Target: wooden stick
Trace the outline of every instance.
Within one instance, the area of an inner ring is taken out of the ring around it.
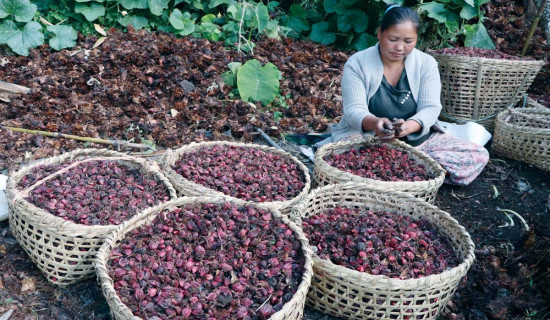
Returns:
[[[38,134],[50,137],[57,138],[63,138],[76,140],[81,141],[112,145],[117,146],[123,146],[132,148],[147,149],[156,151],[156,148],[145,144],[131,143],[126,141],[118,140],[109,140],[98,138],[83,137],[74,135],[59,133],[44,131],[27,129],[14,127],[4,126],[0,125],[0,128],[3,128],[18,132],[33,134]]]
[[[549,0],[544,0],[544,1],[539,9],[535,18],[532,23],[531,27],[526,40],[522,49],[521,55],[524,56],[529,46],[535,31],[540,19],[544,12],[544,10]]]
[[[0,91],[3,91],[7,93],[16,94],[26,94],[30,92],[30,88],[18,85],[3,81],[0,80]]]

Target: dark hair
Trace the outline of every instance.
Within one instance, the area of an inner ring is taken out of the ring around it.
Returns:
[[[407,7],[391,5],[387,5],[385,10],[386,10],[381,22],[380,29],[381,31],[385,31],[391,27],[400,23],[409,21],[412,22],[417,32],[418,31],[419,25],[419,18],[417,13]]]

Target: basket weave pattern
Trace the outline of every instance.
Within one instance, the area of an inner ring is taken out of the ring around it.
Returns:
[[[172,166],[184,153],[204,148],[220,145],[249,148],[253,148],[272,153],[289,159],[297,165],[304,175],[304,188],[295,198],[284,201],[280,201],[262,202],[262,205],[281,210],[283,214],[287,214],[292,206],[300,201],[310,191],[311,180],[308,169],[300,160],[288,153],[279,149],[261,145],[222,141],[213,141],[211,142],[192,143],[175,150],[168,150],[160,161],[161,168],[180,194],[186,196],[200,196],[204,195],[221,196],[229,196],[220,192],[191,181],[186,179],[174,170]]]
[[[494,59],[444,54],[432,54],[438,62],[442,85],[441,100],[443,106],[442,119],[453,121],[476,121],[492,132],[494,128],[494,116],[505,108],[518,102],[521,97],[525,93],[544,64],[544,61],[517,60]],[[453,119],[447,118],[444,114],[450,115]]]
[[[383,143],[390,146],[407,152],[411,158],[415,159],[417,163],[424,165],[428,173],[435,177],[429,180],[412,182],[406,181],[384,181],[365,178],[336,168],[329,165],[323,158],[334,153],[340,154],[354,148],[362,147],[381,142],[376,138],[361,138],[352,140],[330,143],[323,146],[315,153],[314,180],[320,186],[337,183],[343,183],[353,181],[381,187],[388,191],[401,191],[411,194],[428,202],[433,203],[435,199],[437,192],[443,183],[445,178],[445,170],[434,160],[425,153],[406,144],[398,140]]]
[[[107,264],[112,250],[125,236],[129,232],[144,225],[152,222],[156,216],[166,210],[170,210],[190,204],[201,204],[205,203],[218,204],[222,204],[229,201],[241,206],[250,205],[269,211],[275,219],[280,219],[293,231],[296,238],[301,244],[302,251],[304,256],[304,267],[302,279],[296,291],[290,301],[284,304],[281,310],[272,315],[269,320],[295,320],[302,319],[306,297],[311,281],[313,274],[312,266],[313,262],[312,257],[312,252],[306,239],[300,227],[290,220],[286,215],[282,215],[278,210],[259,204],[244,201],[225,196],[221,197],[204,196],[202,197],[184,197],[164,203],[152,208],[147,209],[131,219],[122,223],[113,233],[109,235],[102,246],[99,250],[94,263],[96,267],[98,277],[104,294],[111,309],[111,313],[114,318],[118,320],[141,320],[143,319],[134,315],[130,308],[123,303],[114,288],[113,280],[108,273]]]
[[[18,242],[36,264],[50,283],[62,286],[69,285],[94,276],[95,272],[93,264],[93,260],[97,250],[102,244],[103,240],[115,229],[115,225],[101,225],[89,226],[67,221],[50,213],[45,210],[34,205],[23,198],[18,198],[17,186],[20,180],[32,171],[37,166],[77,161],[85,157],[125,157],[122,161],[125,165],[137,168],[142,172],[151,174],[166,187],[172,199],[176,197],[176,192],[166,177],[156,168],[149,165],[145,160],[131,157],[119,152],[103,149],[80,149],[54,157],[46,159],[25,167],[11,175],[8,181],[7,194],[10,212],[9,219],[10,228]]]
[[[404,280],[352,270],[320,258],[314,253],[314,275],[306,303],[319,311],[335,316],[350,319],[435,319],[448,302],[457,288],[461,278],[466,274],[475,259],[474,244],[466,231],[454,218],[436,207],[402,192],[390,192],[361,183],[350,182],[344,184],[330,185],[314,190],[291,212],[291,218],[300,224],[303,218],[317,215],[337,207],[370,209],[376,211],[389,211],[410,216],[415,219],[426,218],[443,235],[449,240],[461,263],[457,266],[442,273],[414,279]]]
[[[497,116],[495,132],[493,139],[492,150],[505,157],[525,162],[545,171],[550,171],[550,109],[544,108],[538,108],[536,106],[529,108],[510,109],[503,111]]]

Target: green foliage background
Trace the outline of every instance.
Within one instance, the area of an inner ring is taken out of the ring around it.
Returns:
[[[327,45],[334,45],[343,49],[362,50],[376,43],[376,30],[387,4],[397,4],[409,6],[418,12],[421,18],[419,49],[435,49],[458,44],[488,48],[495,48],[483,25],[484,16],[481,6],[491,0],[321,0],[285,1],[281,5],[278,1],[228,0],[43,0],[38,1],[22,0],[0,0],[0,43],[8,46],[17,54],[28,55],[30,49],[40,46],[47,40],[51,48],[58,50],[75,46],[77,32],[87,35],[97,33],[94,23],[105,29],[112,28],[126,29],[130,24],[135,29],[159,30],[182,36],[190,35],[215,41],[224,41],[226,45],[247,52],[254,52],[254,42],[260,37],[278,38],[285,36],[311,40]]]

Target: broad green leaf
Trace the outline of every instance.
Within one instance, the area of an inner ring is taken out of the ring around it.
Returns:
[[[465,25],[466,37],[464,43],[465,47],[476,47],[486,49],[495,49],[495,46],[483,24],[479,23],[474,25]]]
[[[233,0],[211,0],[208,6],[209,8],[213,8],[223,4],[227,4],[228,5],[235,1]]]
[[[201,18],[201,22],[207,22],[214,23],[215,19],[216,21],[216,16],[213,14],[207,14],[202,17]]]
[[[28,22],[32,20],[37,10],[37,5],[33,4],[28,0],[0,0],[0,18],[5,18],[9,16],[14,16],[15,20],[19,22]]]
[[[475,5],[474,0],[464,0],[466,4],[467,4],[472,7],[476,6]]]
[[[349,7],[362,0],[341,0],[341,2],[345,5]]]
[[[427,11],[429,17],[434,19],[441,23],[445,23],[447,20],[447,14],[449,11],[445,6],[444,4],[436,2],[431,2],[421,6],[422,8],[423,9]]]
[[[474,7],[467,5],[465,6],[463,6],[461,11],[460,12],[460,17],[466,20],[469,20],[479,16],[480,10],[479,12],[479,7]]]
[[[83,14],[88,21],[93,21],[100,17],[105,15],[105,9],[103,5],[102,4],[93,2],[93,3],[88,4],[78,3],[75,4],[75,12]]]
[[[237,85],[239,93],[242,99],[246,101],[260,101],[262,104],[267,105],[273,101],[279,91],[279,76],[280,72],[274,64],[268,63],[262,67],[259,61],[255,59],[253,59],[246,62],[239,70],[237,74]]]
[[[404,0],[383,0],[384,3],[388,5],[389,4],[394,4],[401,5],[403,4]],[[440,2],[444,2],[446,1],[442,1]]]
[[[192,4],[195,9],[199,10],[204,11],[204,7],[201,1],[197,0],[194,0]]]
[[[170,0],[148,0],[148,5],[152,14],[158,16],[162,15],[163,11],[168,8],[168,4]]]
[[[37,47],[44,43],[44,35],[41,31],[42,27],[38,22],[31,21],[24,26],[22,30],[17,29],[6,41],[7,45],[16,53],[27,57],[29,53],[29,49]],[[4,27],[7,24],[2,24],[0,28]],[[0,31],[0,34],[5,34],[4,32]],[[10,26],[14,27],[15,25]]]
[[[378,40],[374,35],[368,34],[366,33],[362,33],[354,45],[355,49],[359,51],[363,50],[376,44]]]
[[[236,82],[236,75],[228,71],[226,72],[225,72],[220,75],[225,85],[234,86],[235,86]]]
[[[307,18],[308,20],[311,24],[323,21],[324,17],[324,16],[320,11],[312,9],[308,9],[307,12]]]
[[[148,7],[148,0],[120,0],[120,3],[124,8],[129,9],[147,9]]]
[[[10,20],[6,20],[3,24],[0,25],[0,44],[6,44],[9,39],[16,34],[19,30],[14,22]]]
[[[270,12],[275,11],[276,7],[278,7],[280,3],[277,1],[269,1],[267,5],[268,9]]]
[[[230,62],[229,64],[228,62],[228,67],[232,73],[236,75],[238,72],[238,71],[242,65],[242,63],[238,62]]]
[[[280,37],[280,32],[284,34],[288,34],[286,33],[293,31],[289,28],[284,26],[280,26],[277,21],[273,20],[270,20],[267,24],[267,25],[263,32],[268,38],[275,39],[279,39]]]
[[[337,0],[324,0],[324,3],[323,3],[325,11],[328,13],[332,13],[336,12],[338,14],[342,14],[344,13],[346,9],[344,5]]]
[[[451,33],[455,33],[459,31],[459,23],[456,21],[449,20],[445,22],[445,25],[447,28]]]
[[[228,16],[234,20],[237,20],[236,15],[238,10],[236,5],[232,4],[230,5],[229,5],[227,10]]]
[[[82,3],[89,2],[98,2],[102,3],[106,1],[113,1],[111,0],[76,0],[74,1]]]
[[[291,28],[300,34],[302,31],[306,31],[310,29],[309,24],[307,18],[307,13],[305,9],[298,5],[292,4],[289,9],[288,19],[286,22],[286,26]]]
[[[475,4],[476,6],[480,6],[484,4],[488,3],[492,0],[475,0]]]
[[[138,30],[142,29],[148,25],[148,19],[142,16],[132,15],[127,15],[120,19],[119,18],[119,23],[124,26],[126,27],[130,25],[136,30]]]
[[[329,23],[327,22],[320,22],[313,25],[312,26],[312,30],[309,36],[309,38],[313,41],[318,42],[322,44],[327,45],[334,43],[336,40],[336,35],[335,33],[327,32],[329,28]]]
[[[49,43],[50,47],[58,51],[66,48],[70,48],[76,46],[76,40],[78,35],[76,31],[73,27],[69,26],[61,25],[53,25],[47,27],[47,30],[55,34],[55,36],[50,38]]]
[[[222,35],[222,33],[219,29],[218,25],[215,24],[210,22],[204,22],[199,25],[199,30],[203,38],[213,41],[218,41]]]
[[[182,13],[179,9],[175,9],[170,16],[169,21],[172,26],[177,29],[179,34],[184,36],[193,33],[195,30],[195,22],[193,18],[192,20],[189,12]]]
[[[362,11],[358,9],[352,9],[346,11],[344,15],[338,16],[338,21],[337,25],[339,31],[346,33],[353,27],[354,31],[358,33],[364,32],[368,26],[368,16]]]
[[[268,9],[264,4],[260,2],[256,7],[255,14],[256,12],[256,16],[258,23],[258,32],[260,33],[264,30],[267,25],[269,21],[269,14]]]

